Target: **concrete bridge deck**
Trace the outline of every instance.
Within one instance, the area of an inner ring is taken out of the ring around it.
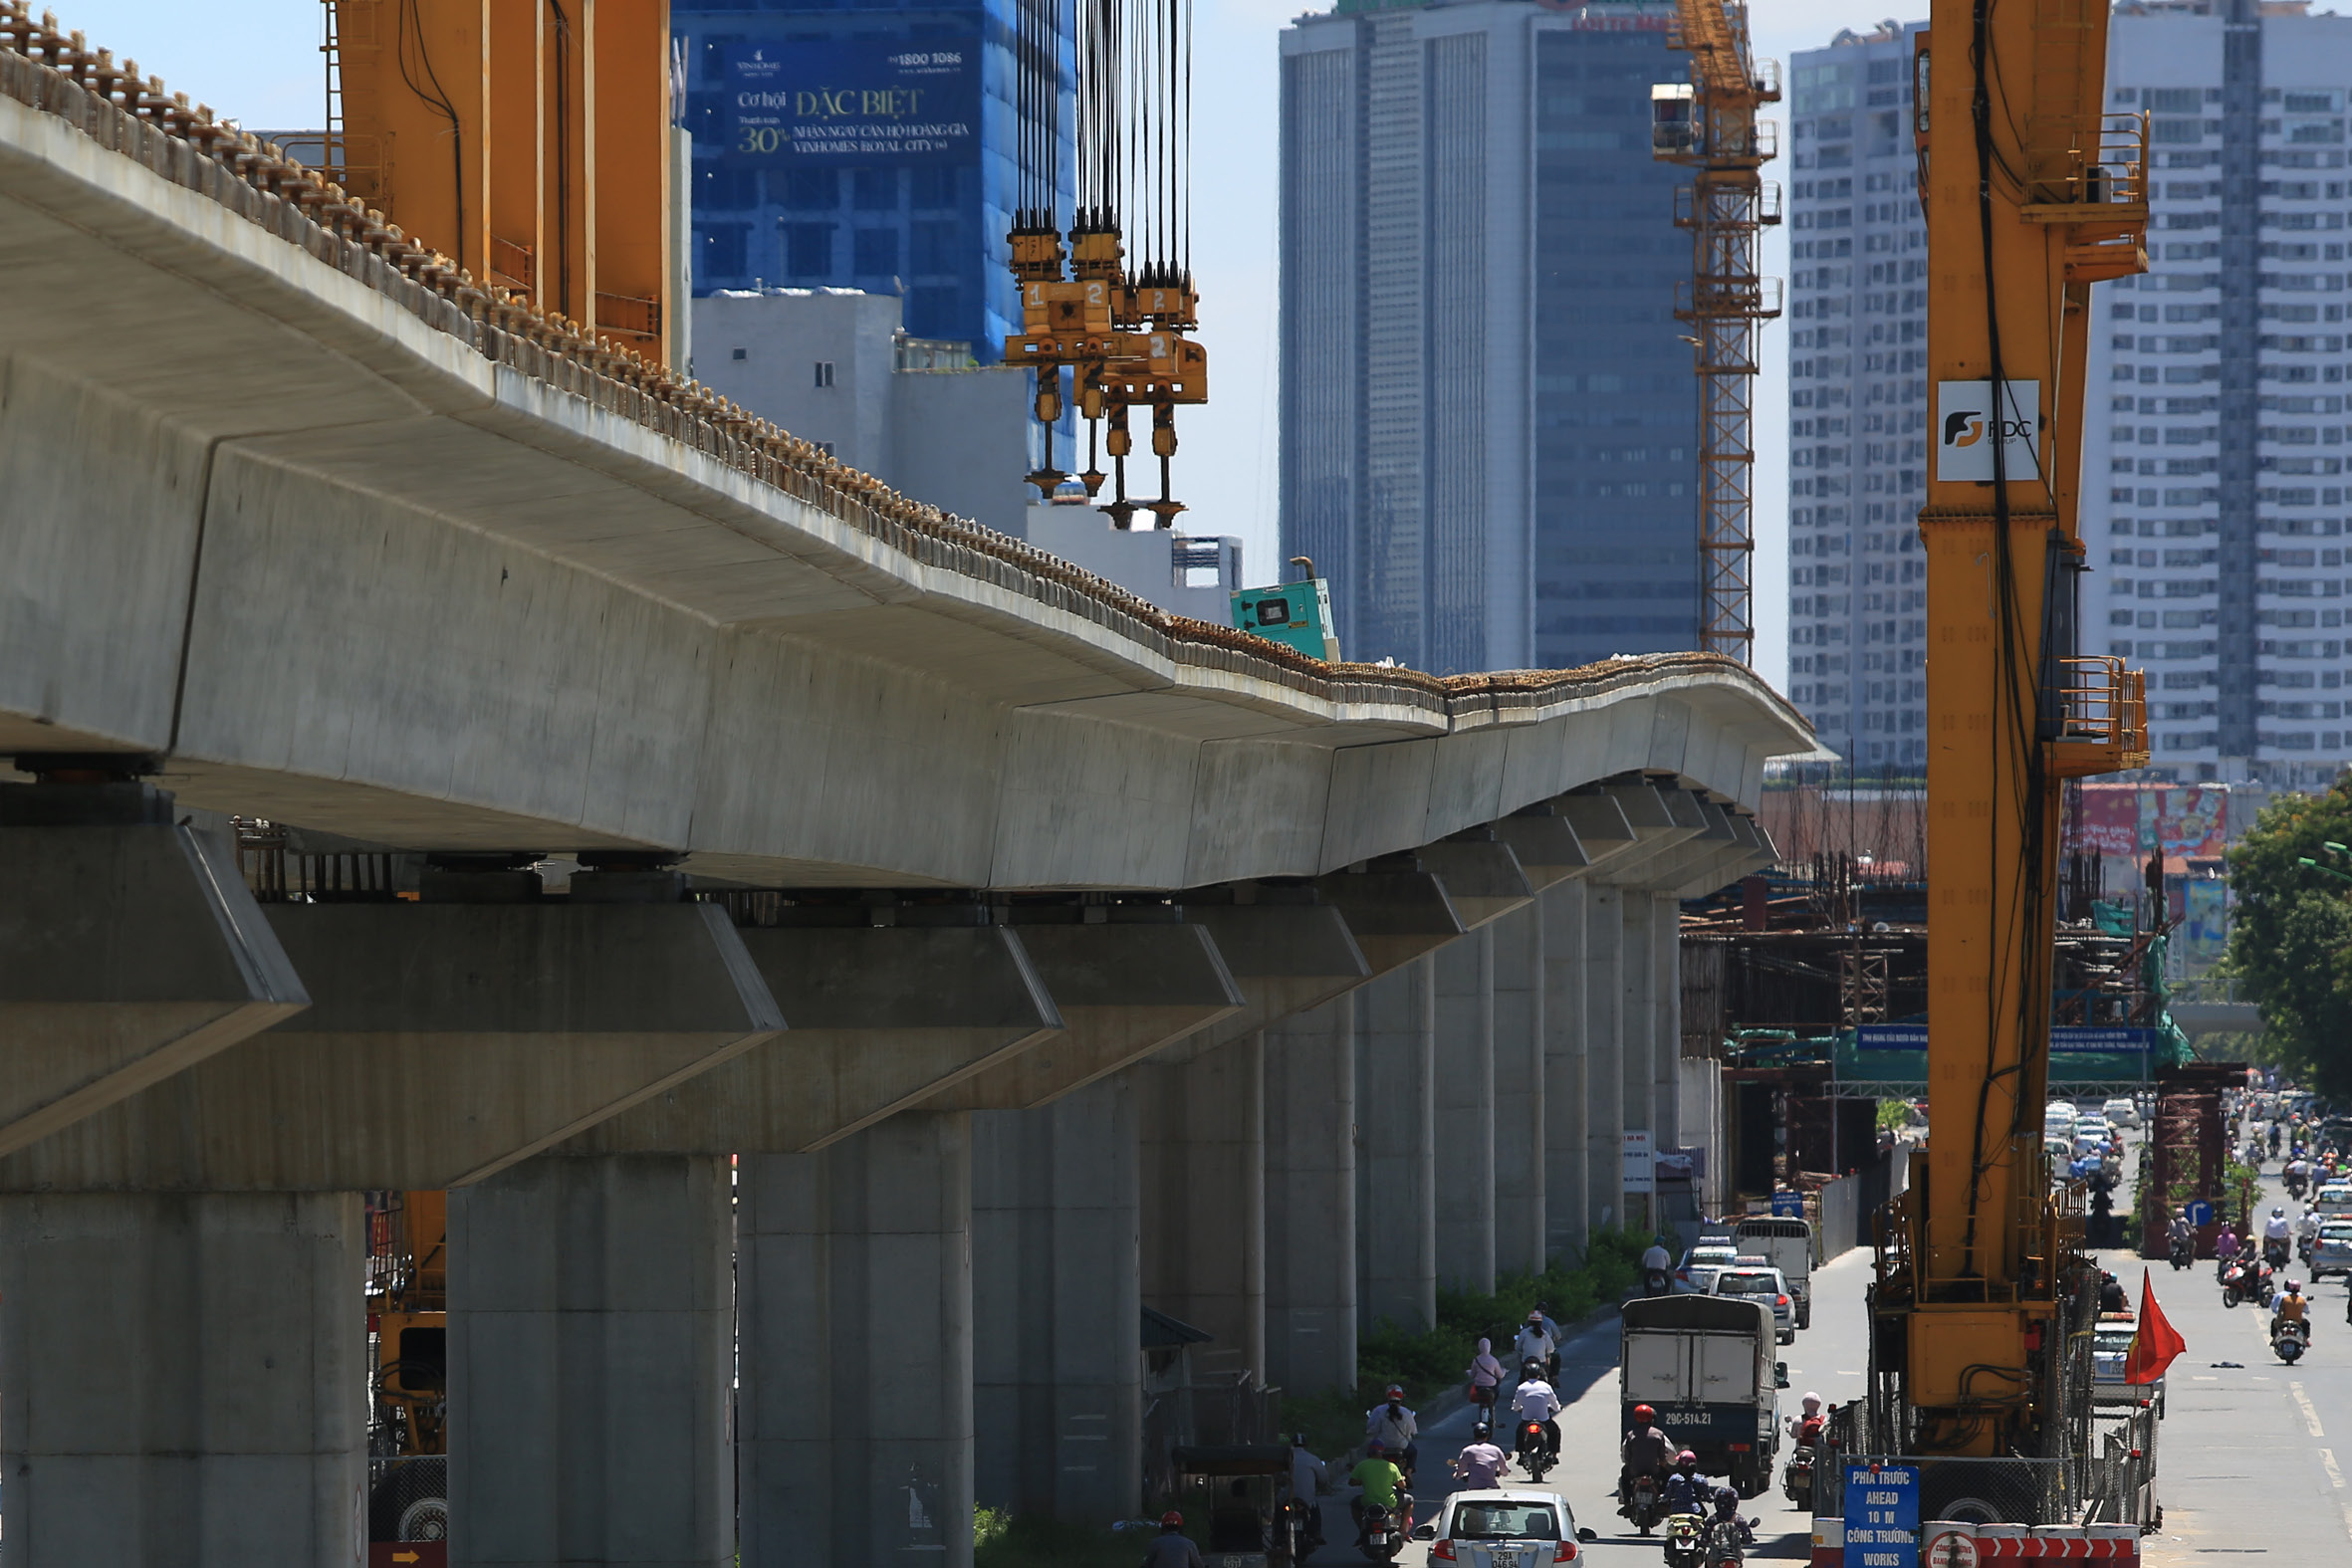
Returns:
[[[1749,815],[1768,758],[1810,748],[1797,715],[1744,668],[1696,655],[1452,679],[1313,660],[1154,608],[1049,556],[908,501],[706,395],[485,295],[286,161],[119,78],[0,2],[0,748],[44,782],[0,786],[0,1383],[9,1558],[32,1565],[352,1564],[371,1482],[361,1416],[360,1189],[449,1186],[452,1561],[469,1564],[969,1563],[973,1501],[1096,1521],[1135,1510],[1146,1454],[1140,1307],[1200,1325],[1253,1388],[1349,1382],[1359,1322],[1428,1320],[1439,1280],[1480,1288],[1625,1220],[1621,1134],[1703,1145],[1721,1124],[1710,1065],[1681,1061],[1676,907],[1770,855]],[[416,901],[258,901],[217,836],[176,820],[185,806],[272,820],[368,855],[431,851]],[[586,856],[564,897],[460,853]],[[61,754],[153,759],[177,803],[151,789]],[[880,1371],[918,1397],[875,1402]]]

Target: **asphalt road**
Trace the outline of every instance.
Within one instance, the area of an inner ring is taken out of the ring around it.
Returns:
[[[2177,1273],[2159,1262],[2151,1273],[2159,1302],[2189,1347],[2171,1371],[2159,1452],[2159,1491],[2164,1523],[2142,1546],[2147,1568],[2224,1568],[2222,1557],[2268,1556],[2284,1565],[2352,1564],[2352,1322],[2347,1322],[2348,1288],[2339,1278],[2307,1291],[2315,1304],[2312,1348],[2292,1369],[2267,1349],[2267,1313],[2252,1306],[2225,1309],[2210,1261]],[[1562,1354],[1562,1464],[1539,1489],[1563,1497],[1578,1523],[1601,1532],[1581,1559],[1597,1568],[1646,1568],[1660,1559],[1656,1537],[1640,1538],[1616,1515],[1610,1494],[1617,1473],[1616,1325],[1611,1321],[1571,1341]],[[1780,1396],[1784,1418],[1808,1389],[1839,1405],[1862,1394],[1866,1375],[1863,1291],[1871,1270],[1868,1251],[1855,1249],[1816,1272],[1812,1326],[1782,1351],[1792,1386]],[[1775,1488],[1744,1504],[1744,1513],[1760,1518],[1758,1559],[1803,1560],[1809,1556],[1810,1515],[1798,1512]],[[1464,1410],[1422,1434],[1418,1516],[1428,1520],[1448,1462],[1470,1439],[1471,1413]],[[1326,1502],[1327,1546],[1311,1560],[1318,1566],[1359,1562],[1343,1495]],[[2108,1260],[2137,1305],[2143,1264],[2135,1255]],[[2266,1202],[2299,1214],[2273,1180]],[[1427,1547],[1415,1544],[1400,1561],[1425,1563]]]
[[[2211,1261],[2177,1273],[2159,1262],[2152,1273],[2159,1303],[2189,1345],[2168,1376],[2167,1416],[2160,1433],[2158,1492],[2164,1511],[2162,1528],[2143,1542],[2143,1560],[2152,1568],[2223,1567],[2219,1559],[2261,1554],[2287,1565],[2352,1563],[2352,1323],[2347,1323],[2348,1288],[2339,1277],[2305,1289],[2314,1306],[2311,1350],[2291,1369],[2269,1352],[2266,1312],[2252,1305],[2225,1309]],[[2109,1264],[2138,1300],[2142,1261],[2121,1256]],[[2290,1219],[2301,1213],[2272,1179],[2264,1207],[2283,1205]]]

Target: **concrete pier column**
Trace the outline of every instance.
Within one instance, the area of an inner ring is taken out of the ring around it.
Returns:
[[[714,1156],[540,1157],[449,1195],[450,1561],[459,1568],[720,1568],[733,1562],[733,1501],[727,1450],[732,1337],[730,1183],[726,1160]]]
[[[1655,1142],[1658,1149],[1680,1147],[1691,1141],[1684,1136],[1680,1089],[1681,1027],[1681,902],[1674,893],[1656,893],[1650,931],[1652,943],[1652,1053]]]
[[[1264,1032],[1266,1324],[1269,1382],[1296,1394],[1354,1386],[1357,1345],[1356,1201],[1355,997],[1350,993],[1273,1024]]]
[[[1434,1150],[1444,1150],[1434,1189],[1437,1276],[1450,1287],[1491,1293],[1496,1273],[1496,1090],[1494,1016],[1494,949],[1492,927],[1481,927],[1432,955],[1435,972],[1434,1101],[1433,1118]]]
[[[737,1504],[742,1568],[970,1567],[972,1550],[973,1464],[970,1113],[901,1113],[813,1154],[746,1156],[741,1163],[738,1216]]]
[[[1139,1507],[1142,1402],[1136,1098],[1131,1074],[1121,1073],[1081,1088],[1041,1109],[974,1113],[972,1237],[974,1350],[975,1494],[983,1505],[1088,1523],[1134,1515]]]
[[[1254,1033],[1212,1048],[1193,1051],[1181,1045],[1132,1069],[1138,1102],[1142,1302],[1211,1334],[1215,1342],[1202,1353],[1203,1364],[1222,1373],[1248,1372],[1257,1384],[1266,1382],[1264,1170],[1265,1166],[1263,1035]]]
[[[1584,928],[1586,979],[1584,1001],[1587,1103],[1584,1125],[1587,1155],[1586,1223],[1595,1230],[1623,1223],[1622,1170],[1622,1133],[1625,1127],[1622,955],[1624,946],[1624,889],[1596,883],[1587,889]]]
[[[1385,1319],[1412,1333],[1435,1324],[1436,1250],[1434,1102],[1435,957],[1427,954],[1368,984],[1358,992],[1356,1043],[1358,1144],[1356,1216],[1359,1325],[1368,1329]]]
[[[1655,995],[1654,895],[1646,888],[1620,888],[1619,912],[1622,935],[1618,951],[1619,1036],[1623,1129],[1650,1132],[1655,1149],[1657,1118],[1654,1102]],[[1628,1194],[1620,1211],[1620,1224],[1648,1216],[1651,1195]]]
[[[1495,1267],[1499,1273],[1541,1270],[1545,1244],[1545,1125],[1543,912],[1540,902],[1500,918],[1488,929],[1492,935]]]
[[[1587,1029],[1585,929],[1590,888],[1580,880],[1556,884],[1541,894],[1542,1020],[1544,1236],[1544,1256],[1575,1260],[1587,1243],[1591,1181],[1586,1120],[1590,1101],[1585,1046]]]
[[[6,1475],[6,1562],[26,1568],[216,1568],[255,1563],[341,1568],[356,1561],[364,1526],[365,1367],[362,1217],[357,1194],[244,1195],[80,1194],[0,1197],[0,1460]]]

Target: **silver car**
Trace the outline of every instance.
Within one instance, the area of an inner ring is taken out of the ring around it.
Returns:
[[[2161,1374],[2153,1384],[2135,1385],[2125,1382],[2129,1355],[2137,1333],[2137,1321],[2131,1313],[2101,1313],[2093,1330],[2093,1384],[2090,1399],[2095,1406],[2126,1405],[2143,1408],[2152,1405],[2160,1419],[2165,1413],[2165,1379]]]
[[[1688,1249],[1676,1272],[1672,1285],[1673,1293],[1712,1294],[1715,1276],[1723,1269],[1735,1263],[1739,1254],[1737,1247],[1728,1237],[1717,1239],[1703,1237],[1698,1244]]]
[[[1711,1294],[1746,1297],[1769,1306],[1774,1314],[1777,1342],[1782,1345],[1793,1343],[1795,1332],[1794,1305],[1783,1273],[1775,1267],[1760,1266],[1761,1259],[1743,1257],[1741,1262],[1717,1273]]]
[[[1429,1554],[1436,1561],[1452,1561],[1460,1568],[1551,1568],[1551,1564],[1573,1561],[1579,1555],[1573,1543],[1596,1541],[1596,1530],[1577,1527],[1566,1499],[1547,1492],[1508,1488],[1456,1492],[1447,1497],[1436,1521],[1415,1528],[1414,1539],[1440,1542]]]
[[[2314,1242],[2309,1265],[2310,1276],[2315,1282],[2333,1273],[2352,1277],[2352,1219],[2328,1219],[2322,1221]]]

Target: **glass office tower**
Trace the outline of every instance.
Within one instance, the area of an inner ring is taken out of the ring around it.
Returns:
[[[1688,78],[1688,57],[1665,49],[1672,4],[1467,0],[1467,4],[1358,6],[1298,19],[1282,37],[1282,520],[1285,556],[1307,555],[1330,580],[1348,658],[1389,658],[1437,672],[1582,665],[1614,654],[1695,648],[1699,607],[1696,495],[1697,389],[1687,328],[1673,320],[1674,284],[1690,275],[1691,236],[1674,225],[1674,192],[1686,172],[1651,156],[1649,87]]]
[[[1020,0],[931,8],[671,0],[672,28],[682,57],[693,154],[693,287],[697,295],[756,286],[838,287],[904,294],[906,331],[917,336],[969,341],[982,362],[994,362],[1020,316],[1007,243],[1018,185],[1015,48]],[[1068,216],[1072,88],[1067,37],[1061,39],[1061,221]]]

